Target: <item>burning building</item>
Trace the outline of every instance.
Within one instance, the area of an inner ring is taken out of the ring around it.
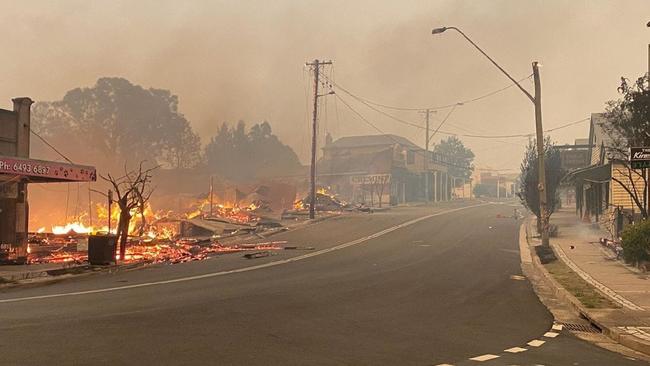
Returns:
[[[31,111],[32,99],[26,98],[13,98],[13,110],[0,109],[0,261],[7,260],[21,262],[26,260],[28,252],[28,216],[29,212],[28,195],[28,183],[70,182],[88,182],[96,180],[96,171],[94,167],[30,159]]]

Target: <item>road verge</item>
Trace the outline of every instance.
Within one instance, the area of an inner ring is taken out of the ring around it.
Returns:
[[[574,314],[588,321],[610,339],[626,347],[650,356],[650,339],[645,339],[645,333],[638,327],[630,327],[625,324],[634,324],[636,320],[629,310],[622,307],[603,309],[596,309],[588,307],[562,285],[547,269],[540,259],[535,249],[540,243],[532,238],[531,221],[528,217],[520,227],[520,250],[530,253],[530,261],[523,260],[527,255],[522,254],[522,269],[525,275],[532,281],[534,277],[539,278],[551,289],[556,297],[567,305]],[[595,291],[612,303],[617,303],[617,299],[584,282],[584,285],[589,286],[591,291]],[[562,266],[572,272],[571,276],[579,276],[571,269],[572,263],[565,262],[564,256],[556,254],[557,261],[561,261]]]

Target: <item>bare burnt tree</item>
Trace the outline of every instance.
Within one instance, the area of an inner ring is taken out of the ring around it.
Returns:
[[[606,115],[607,122],[602,126],[612,140],[611,146],[604,146],[609,157],[615,164],[614,170],[618,175],[612,174],[612,180],[622,187],[627,193],[645,220],[649,217],[648,194],[647,186],[648,182],[648,175],[645,169],[641,170],[632,168],[627,158],[629,148],[637,146],[650,146],[650,90],[649,75],[637,79],[633,84],[627,78],[621,78],[621,85],[617,88],[622,97],[618,100],[608,102]]]
[[[125,172],[124,176],[117,178],[113,177],[110,173],[105,176],[100,175],[100,177],[111,184],[118,198],[114,201],[119,205],[120,212],[117,229],[117,235],[120,251],[119,258],[124,260],[129,231],[129,227],[132,216],[132,211],[137,208],[140,213],[142,221],[139,230],[141,236],[144,231],[146,224],[144,212],[146,204],[149,200],[154,189],[151,187],[152,171],[158,168],[158,166],[144,169],[144,161],[139,164],[138,170],[128,170],[125,165]]]

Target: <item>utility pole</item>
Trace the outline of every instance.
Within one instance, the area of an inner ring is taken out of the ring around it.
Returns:
[[[646,208],[646,212],[650,212],[650,185],[649,187],[650,176],[649,172],[647,168],[645,168],[643,174],[644,172],[645,184],[645,196],[646,202],[644,202]],[[648,85],[650,88],[650,42],[648,45],[648,65],[647,73]],[[648,22],[646,27],[650,27],[650,22]]]
[[[532,62],[535,91],[534,101],[535,109],[536,133],[536,138],[538,161],[538,184],[540,207],[540,215],[542,232],[541,234],[543,246],[549,246],[549,228],[547,210],[547,203],[546,186],[545,171],[544,142],[542,121],[541,98],[541,86],[538,62]]]
[[[423,165],[424,175],[424,184],[425,202],[429,201],[430,190],[428,166],[429,158],[429,148],[430,138],[429,134],[430,126],[430,116],[431,110],[427,109],[424,111],[419,112],[425,114],[426,125],[425,142],[425,152]]]
[[[500,199],[500,178],[499,171],[497,171],[497,185],[496,183],[497,191],[497,199]]]
[[[113,201],[113,193],[109,188],[107,197],[108,203],[108,233],[106,234],[110,236],[111,232],[111,222],[112,212],[111,208]]]
[[[88,184],[88,204],[89,226],[91,227],[93,226],[92,219],[92,205],[91,196],[90,181]]]
[[[529,99],[535,106],[535,114],[538,158],[539,162],[539,181],[538,186],[540,197],[540,218],[542,221],[542,245],[549,246],[548,229],[548,221],[546,200],[545,183],[543,134],[541,106],[541,89],[539,71],[537,62],[532,62],[535,85],[535,96],[531,95],[527,90],[481,48],[469,38],[466,34],[456,27],[441,27],[432,29],[432,35],[440,34],[448,30],[453,30],[457,32],[483,55],[498,69],[514,83]]]
[[[310,198],[309,219],[315,219],[316,190],[315,186],[316,172],[316,163],[317,141],[317,127],[318,105],[318,98],[323,95],[318,95],[319,89],[320,66],[325,65],[331,65],[332,61],[320,61],[317,59],[310,63],[306,63],[307,66],[313,67],[314,73],[314,88],[313,109],[312,132],[311,160],[310,179]],[[327,94],[331,94],[334,92],[330,92]]]
[[[209,199],[210,207],[209,211],[210,217],[213,217],[213,177],[215,176],[211,175],[210,178],[210,184]]]

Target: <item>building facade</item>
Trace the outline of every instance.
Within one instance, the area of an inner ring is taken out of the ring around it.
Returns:
[[[323,156],[317,165],[317,181],[319,185],[327,187],[342,198],[351,202],[368,204],[375,206],[427,200],[432,201],[442,201],[451,199],[452,183],[448,171],[448,160],[430,151],[427,155],[424,150],[405,138],[394,135],[365,135],[344,137],[330,143],[323,148]]]
[[[584,221],[597,222],[603,225],[611,232],[617,231],[621,228],[616,229],[618,212],[625,213],[626,216],[633,217],[638,216],[639,210],[633,197],[628,191],[636,191],[641,204],[647,207],[643,193],[646,188],[640,171],[636,171],[628,168],[627,157],[614,149],[614,143],[606,128],[607,121],[604,113],[594,113],[591,115],[588,153],[590,165],[586,168],[578,169],[568,174],[565,180],[573,184],[575,188],[576,212]]]

